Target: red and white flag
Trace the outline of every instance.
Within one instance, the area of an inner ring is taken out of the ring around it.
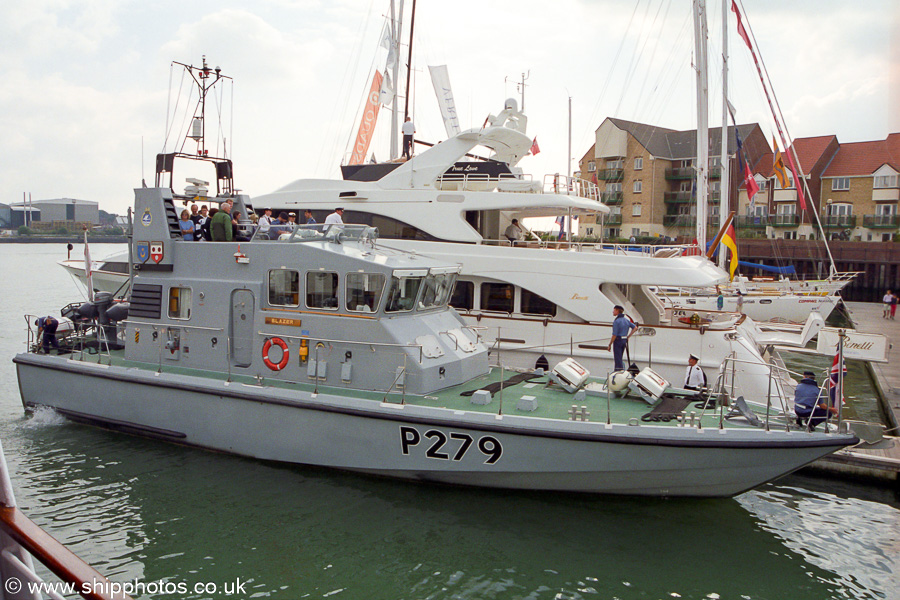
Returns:
[[[538,154],[540,151],[536,137],[535,137],[533,141],[533,143],[530,150],[531,154],[534,155]]]
[[[745,163],[744,181],[749,201],[752,203],[754,197],[758,192],[760,188],[752,174],[749,163]]]
[[[741,15],[739,11],[735,1],[732,0],[732,5],[731,10],[735,13],[736,17],[737,25],[737,30],[740,37],[744,40],[748,47],[752,50],[752,46],[747,32],[743,25]]]
[[[843,378],[840,372],[846,377],[847,369],[844,363],[841,351],[839,350],[835,357],[830,371],[829,392],[831,406],[836,406],[837,402],[836,399],[840,398],[842,406],[846,401],[843,395],[843,390],[841,384]]]

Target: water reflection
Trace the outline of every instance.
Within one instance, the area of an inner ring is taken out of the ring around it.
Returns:
[[[19,451],[11,467],[19,473],[17,491],[28,514],[117,581],[229,582],[238,577],[249,582],[248,593],[287,598],[337,596],[344,598],[708,598],[858,598],[885,597],[896,571],[898,509],[894,507],[786,485],[771,485],[733,500],[663,500],[488,491],[410,484],[319,470],[261,463],[53,421],[37,426],[22,419],[11,433]]]

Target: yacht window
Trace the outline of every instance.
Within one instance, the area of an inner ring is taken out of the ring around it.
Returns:
[[[512,313],[514,310],[514,286],[511,284],[495,283],[483,283],[481,286],[481,309],[485,310]]]
[[[409,311],[413,309],[418,294],[419,288],[422,282],[423,277],[404,277],[402,278],[392,277],[391,284],[388,294],[385,312],[398,312]]]
[[[466,311],[471,310],[474,306],[474,283],[470,281],[464,281],[457,281],[450,299],[449,304],[453,307],[459,310]]]
[[[268,301],[270,305],[279,306],[299,306],[299,294],[300,290],[299,281],[299,272],[291,270],[281,269],[269,271],[268,288]]]
[[[425,277],[422,295],[419,305],[419,309],[427,309],[442,306],[446,304],[455,279],[455,274],[438,274]]]
[[[530,291],[523,288],[521,291],[521,312],[524,314],[556,316],[557,306],[552,302]]]
[[[385,282],[384,274],[362,273],[349,273],[346,278],[346,307],[348,311],[357,312],[375,312],[379,305]]]
[[[306,304],[308,308],[314,308],[335,310],[339,307],[338,298],[338,273],[326,272],[316,271],[318,272],[308,272],[307,277]]]
[[[191,288],[185,287],[170,287],[168,314],[169,318],[186,320],[190,318],[191,310]]]
[[[412,225],[390,217],[360,211],[346,210],[343,215],[343,222],[349,224],[364,224],[377,228],[381,239],[412,239],[426,241],[441,241],[435,237]],[[313,215],[318,219],[315,210]],[[323,222],[324,218],[318,221]]]

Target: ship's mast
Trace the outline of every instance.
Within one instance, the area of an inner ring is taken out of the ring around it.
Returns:
[[[727,34],[728,24],[728,13],[727,0],[722,0],[722,27],[723,65],[722,128],[721,132],[720,173],[719,231],[725,227],[729,205],[730,177],[728,145],[728,117],[729,113],[728,104],[728,38]],[[724,247],[720,247],[718,254],[718,264],[720,268],[725,268],[726,259]]]
[[[697,241],[702,253],[706,250],[707,211],[708,193],[708,146],[709,142],[708,127],[708,91],[706,0],[694,0],[695,53],[697,80],[697,105],[698,115],[697,138],[697,162],[696,166],[697,196],[696,216],[697,222]]]

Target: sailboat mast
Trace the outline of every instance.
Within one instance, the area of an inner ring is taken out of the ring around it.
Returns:
[[[416,0],[413,0],[412,5],[409,40],[409,47],[407,67],[406,88],[404,114],[404,123],[409,114],[410,84],[411,80],[412,66],[413,40],[416,6]]]
[[[720,191],[719,214],[719,226],[720,230],[724,228],[729,207],[730,176],[728,146],[729,137],[728,132],[728,38],[727,34],[728,26],[728,11],[727,0],[722,0],[722,46],[723,72],[722,121],[720,163]],[[724,248],[720,248],[718,255],[718,264],[720,268],[725,268],[726,260]]]
[[[395,89],[399,80],[400,59],[399,61],[400,39],[402,28],[402,18],[403,14],[404,0],[399,0],[399,9],[395,14],[395,5],[394,0],[391,0],[391,23],[392,53],[395,58],[393,68],[393,81]],[[390,154],[391,160],[396,160],[399,156],[399,136],[400,128],[398,123],[399,115],[397,108],[397,94],[395,93],[392,111],[390,145]]]
[[[697,163],[696,167],[697,195],[696,217],[697,221],[697,241],[702,253],[706,249],[707,212],[708,200],[708,157],[709,153],[708,114],[707,34],[706,13],[706,5],[705,0],[694,0],[695,53],[697,78],[697,105],[698,115],[697,138]]]

